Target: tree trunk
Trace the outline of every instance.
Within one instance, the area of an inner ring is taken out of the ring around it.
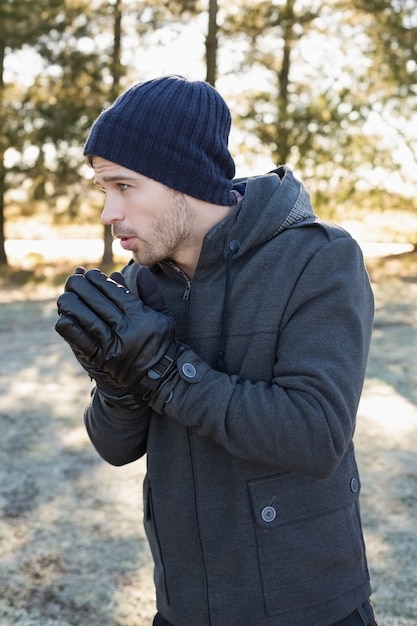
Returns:
[[[0,267],[4,267],[8,265],[8,262],[5,247],[5,162],[4,160],[6,147],[3,143],[2,137],[0,135]],[[4,89],[3,71],[4,67],[5,45],[0,44],[0,119],[4,119],[3,111]]]
[[[120,61],[121,53],[121,42],[122,32],[121,27],[122,15],[121,0],[116,0],[114,7],[114,20],[113,43],[113,50],[111,68],[112,81],[111,98],[113,101],[118,95],[121,72],[121,65]],[[106,265],[110,265],[113,264],[113,251],[112,246],[113,240],[110,225],[104,225],[104,246],[102,262]]]
[[[209,0],[208,21],[208,30],[206,38],[206,81],[213,86],[215,86],[217,75],[217,35],[218,29],[217,20],[218,4],[217,0]]]
[[[5,185],[4,183],[5,175],[4,162],[4,158],[0,154],[0,267],[4,267],[8,265],[8,263],[5,246],[5,224],[4,209],[5,211],[4,200]]]
[[[288,113],[289,99],[289,79],[291,64],[291,55],[294,39],[294,35],[293,31],[296,20],[294,13],[294,0],[287,0],[286,7],[286,18],[283,29],[283,36],[284,44],[281,69],[278,76],[279,92],[277,100],[278,106],[278,125],[277,125],[279,141],[279,150],[278,159],[279,163],[286,163],[292,147],[290,141],[291,114]]]
[[[113,264],[113,248],[112,250],[113,237],[111,231],[111,225],[104,225],[104,230],[103,228],[104,236],[103,240],[104,246],[102,260],[102,265],[109,266]]]

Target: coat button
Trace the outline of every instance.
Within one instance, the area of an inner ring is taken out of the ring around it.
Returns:
[[[183,373],[185,377],[191,379],[195,377],[197,373],[196,368],[190,363],[184,363],[181,368]]]
[[[275,520],[277,513],[275,508],[271,506],[267,506],[262,509],[261,513],[261,517],[263,521],[269,523]]]
[[[359,483],[357,478],[355,477],[351,479],[350,484],[350,488],[353,493],[357,493],[359,488]]]

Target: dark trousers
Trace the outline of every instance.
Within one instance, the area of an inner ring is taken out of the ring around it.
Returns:
[[[343,619],[331,625],[332,626],[378,626],[374,616],[372,607],[369,601],[367,602]],[[153,622],[153,626],[175,626],[167,621],[158,613],[155,617]]]

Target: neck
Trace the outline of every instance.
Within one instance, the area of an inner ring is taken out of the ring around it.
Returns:
[[[216,225],[225,219],[233,209],[234,205],[228,206],[218,205],[188,197],[189,204],[194,210],[194,218],[191,232],[186,245],[182,247],[172,259],[175,263],[188,278],[193,279],[198,264],[204,239],[207,233]]]

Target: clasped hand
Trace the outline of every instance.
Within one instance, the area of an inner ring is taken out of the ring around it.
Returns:
[[[87,370],[100,371],[108,375],[122,386],[129,389],[134,389],[140,380],[164,355],[175,338],[174,324],[169,316],[148,306],[125,286],[108,277],[99,270],[95,269],[73,274],[66,281],[65,291],[59,298],[57,302],[59,317],[55,329],[71,347],[76,357]]]

